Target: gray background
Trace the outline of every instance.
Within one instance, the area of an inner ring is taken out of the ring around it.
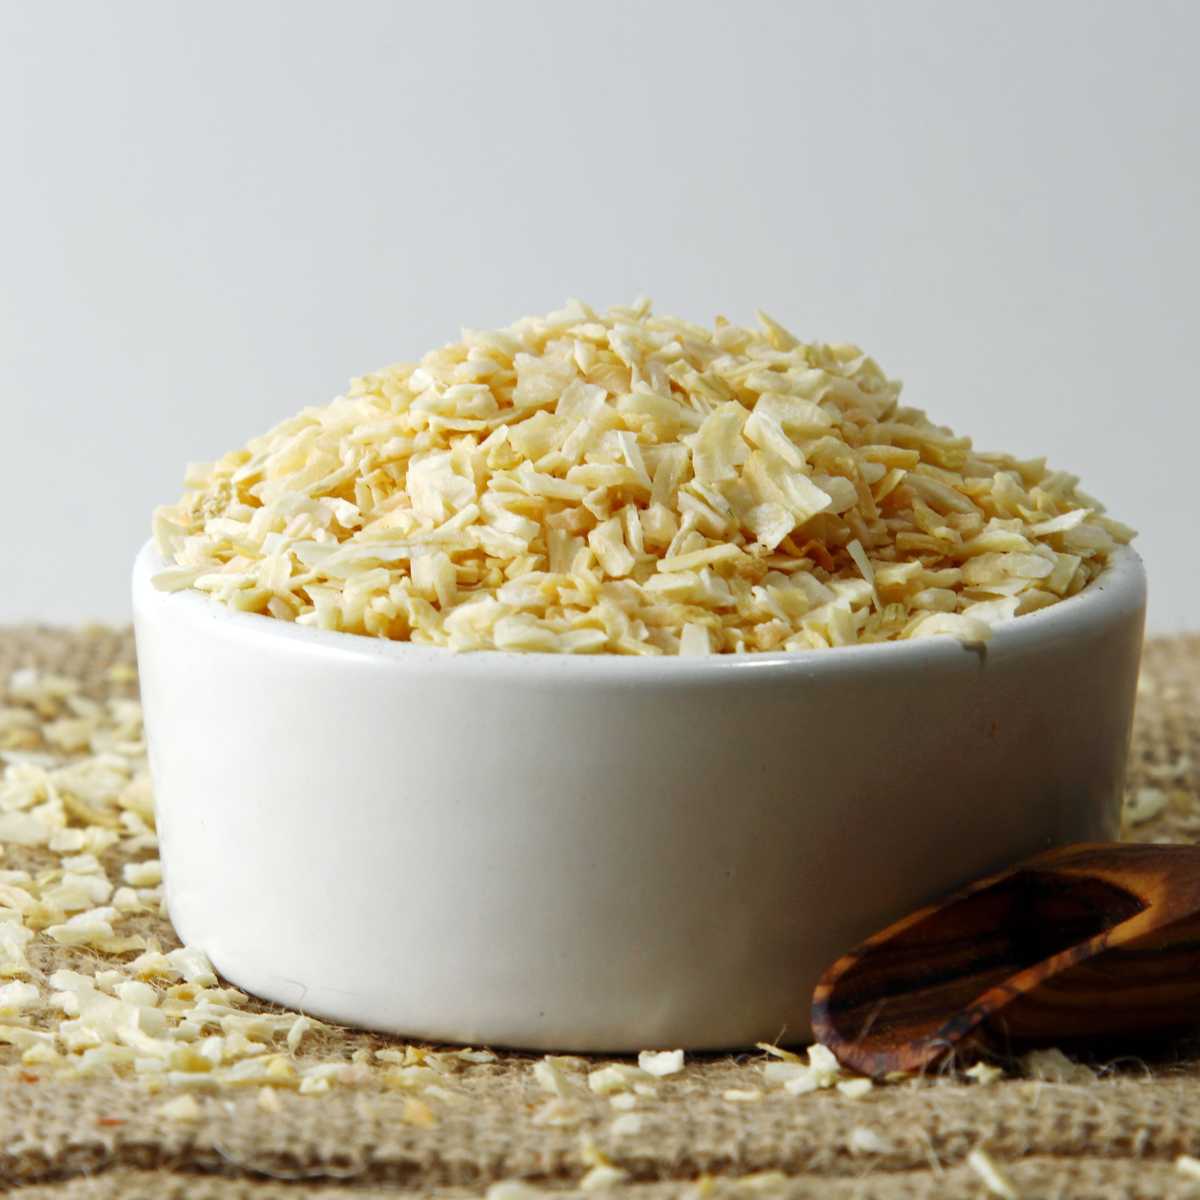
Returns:
[[[155,503],[176,497],[186,460],[213,458],[300,407],[330,399],[351,375],[454,338],[462,325],[487,326],[557,306],[571,294],[602,306],[649,293],[662,310],[705,321],[718,311],[744,321],[761,305],[802,335],[858,341],[906,383],[906,398],[985,447],[1049,455],[1142,532],[1155,629],[1196,628],[1196,283],[1200,275],[1197,48],[1200,4],[1188,3],[338,3],[0,3],[0,620],[125,619],[127,568]]]

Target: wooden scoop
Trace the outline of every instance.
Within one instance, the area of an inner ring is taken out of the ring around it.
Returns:
[[[1110,843],[1074,845],[1045,853],[972,885],[891,925],[830,966],[815,989],[812,1018],[815,1035],[847,1067],[876,1078],[896,1070],[921,1071],[954,1054],[1005,1053],[1032,1045],[1167,1036],[1200,1026],[1200,846]]]

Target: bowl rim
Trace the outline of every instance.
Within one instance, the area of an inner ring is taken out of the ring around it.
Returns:
[[[1080,592],[1053,605],[999,624],[984,647],[965,645],[950,637],[881,642],[801,651],[775,651],[690,657],[676,656],[577,655],[487,650],[456,652],[447,648],[300,625],[263,614],[235,611],[208,594],[189,589],[166,593],[153,586],[151,577],[166,566],[151,538],[140,548],[133,565],[132,590],[135,625],[150,611],[196,630],[218,631],[249,644],[285,646],[346,660],[390,662],[468,674],[501,670],[527,676],[594,678],[599,675],[628,677],[630,683],[651,678],[744,677],[748,670],[773,675],[796,674],[812,677],[831,670],[891,668],[904,669],[984,660],[993,654],[1032,651],[1063,636],[1081,637],[1100,633],[1145,608],[1147,587],[1143,560],[1131,546],[1118,546],[1100,575]]]

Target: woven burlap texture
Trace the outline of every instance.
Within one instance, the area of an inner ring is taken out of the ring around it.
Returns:
[[[369,1089],[316,1096],[280,1094],[280,1113],[258,1108],[253,1094],[223,1093],[206,1101],[201,1122],[170,1122],[136,1080],[57,1080],[49,1076],[8,1083],[0,1094],[0,1185],[24,1200],[167,1198],[216,1200],[480,1195],[498,1180],[523,1179],[558,1195],[573,1195],[586,1170],[579,1141],[586,1134],[632,1177],[619,1193],[651,1200],[688,1193],[702,1175],[717,1176],[713,1195],[766,1194],[797,1197],[919,1197],[980,1195],[983,1183],[965,1162],[972,1149],[984,1147],[1023,1197],[1198,1196],[1200,1185],[1175,1168],[1177,1155],[1200,1155],[1200,1049],[1189,1041],[1153,1057],[1102,1064],[1094,1083],[1072,1084],[1014,1079],[984,1087],[952,1080],[919,1089],[881,1088],[859,1101],[831,1092],[802,1096],[768,1092],[757,1104],[729,1101],[723,1092],[760,1086],[762,1056],[699,1058],[640,1104],[643,1126],[636,1134],[612,1136],[613,1111],[602,1097],[587,1097],[584,1123],[567,1129],[534,1123],[533,1114],[544,1097],[531,1077],[529,1057],[511,1054],[476,1072],[469,1102],[446,1111],[433,1129],[404,1123],[404,1096]],[[1130,768],[1131,787],[1154,782],[1154,768],[1182,761],[1200,765],[1200,636],[1148,642]],[[133,659],[127,632],[15,630],[0,634],[0,678],[18,666],[36,666],[84,678],[97,696],[112,686],[109,667]],[[1160,817],[1136,830],[1138,840],[1196,841],[1200,828],[1196,765],[1171,784],[1175,800]],[[887,1154],[854,1153],[848,1136],[855,1126],[878,1133],[891,1145]],[[321,1046],[322,1053],[385,1044],[385,1040],[347,1031]],[[164,944],[176,941],[165,923],[156,931]],[[53,969],[55,951],[47,947],[43,967]]]

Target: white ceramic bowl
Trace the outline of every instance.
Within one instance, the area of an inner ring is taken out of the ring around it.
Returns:
[[[627,1051],[645,1047],[728,1048],[766,1039],[807,1040],[811,991],[822,968],[864,936],[945,890],[1054,844],[1115,837],[1143,627],[1145,584],[1140,558],[1127,550],[1080,596],[1000,627],[984,653],[944,638],[815,652],[671,660],[452,652],[306,628],[229,610],[194,592],[158,593],[149,582],[159,563],[148,546],[136,561],[133,588],[137,643],[170,914],[182,939],[204,949],[224,976],[254,993],[325,1018],[432,1040],[580,1051]]]

